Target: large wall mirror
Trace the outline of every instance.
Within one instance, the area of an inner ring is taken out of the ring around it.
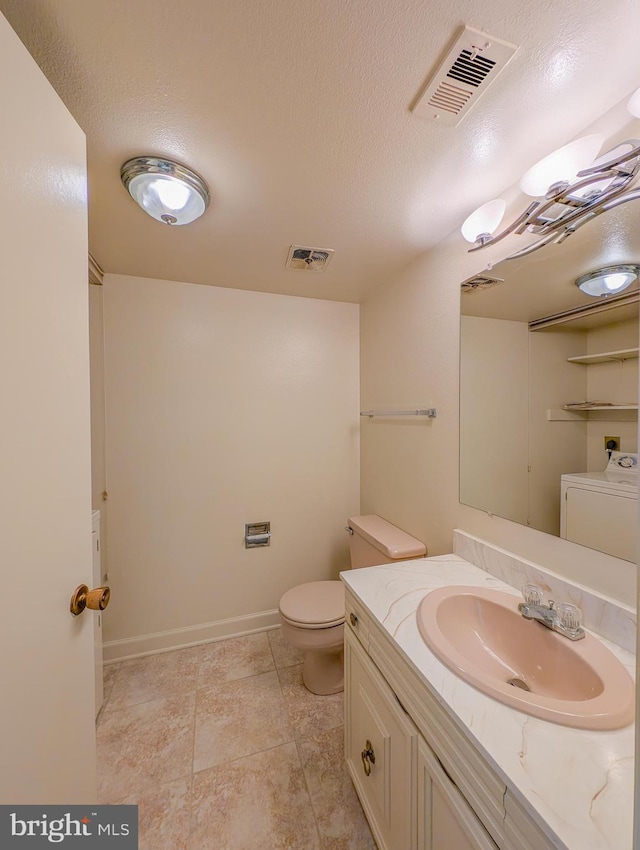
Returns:
[[[635,560],[637,497],[634,456],[638,451],[638,283],[618,296],[590,297],[579,290],[574,281],[581,275],[608,266],[640,263],[640,203],[633,203],[608,212],[582,228],[561,244],[551,244],[523,258],[504,261],[479,274],[499,282],[473,281],[461,287],[460,432],[460,499],[462,503],[628,560]],[[608,455],[614,443],[619,454]]]

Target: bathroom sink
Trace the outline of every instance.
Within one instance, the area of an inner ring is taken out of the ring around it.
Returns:
[[[433,591],[422,600],[417,611],[417,622],[422,638],[435,655],[458,676],[488,695],[529,715],[576,728],[599,730],[617,729],[632,723],[634,716],[634,683],[623,665],[598,639],[589,634],[574,642],[534,621],[525,619],[517,609],[520,598],[502,591],[470,586],[446,586]]]

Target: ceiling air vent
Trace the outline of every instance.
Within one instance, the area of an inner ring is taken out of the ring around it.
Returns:
[[[292,245],[289,252],[286,267],[296,270],[300,270],[320,272],[324,271],[329,263],[334,253],[333,249],[316,248]]]
[[[484,290],[500,284],[505,281],[503,279],[480,274],[472,277],[462,282],[460,286],[463,294]]]
[[[496,78],[517,50],[517,46],[470,27],[465,27],[434,74],[429,79],[411,106],[411,111],[417,116],[448,125],[456,125]]]

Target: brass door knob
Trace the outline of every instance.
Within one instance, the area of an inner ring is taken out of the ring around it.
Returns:
[[[104,586],[89,590],[88,586],[83,584],[77,587],[71,598],[70,607],[71,613],[75,616],[79,615],[87,608],[102,611],[108,606],[110,599],[110,587]]]

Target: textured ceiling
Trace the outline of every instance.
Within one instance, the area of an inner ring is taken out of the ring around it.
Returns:
[[[0,7],[86,133],[88,143],[91,251],[105,271],[356,302],[454,229],[475,206],[514,183],[533,162],[574,135],[638,85],[637,44],[640,4],[635,0],[608,0],[605,15],[600,0],[438,0],[189,0],[0,0]],[[448,128],[416,118],[407,108],[464,23],[521,46],[513,60],[459,126]],[[118,180],[121,162],[137,154],[167,155],[189,164],[206,178],[212,189],[213,203],[204,217],[188,227],[169,228],[146,217],[129,198]],[[336,249],[330,268],[320,275],[284,270],[289,245],[293,243]]]

